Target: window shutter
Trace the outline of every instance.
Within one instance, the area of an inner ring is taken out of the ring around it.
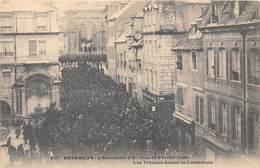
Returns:
[[[199,113],[199,109],[200,107],[199,102],[200,104],[199,100],[199,96],[196,96],[195,99],[195,109],[196,121],[199,122],[199,117],[200,119]]]
[[[203,100],[204,101],[202,97],[200,99],[200,122],[202,125],[204,121],[204,117],[203,114],[204,116],[203,111],[203,102],[204,104]]]
[[[218,119],[219,125],[218,123],[219,127],[219,132],[222,133],[223,131],[223,110],[224,106],[223,108],[224,104],[222,103],[220,103],[219,108],[218,115]]]
[[[237,108],[233,106],[231,112],[231,125],[232,139],[236,139],[236,118]]]
[[[29,40],[29,56],[36,56],[37,54],[37,41],[35,40]]]
[[[221,68],[220,64],[221,62],[220,61],[222,60],[219,60],[221,49],[215,49],[215,55],[214,53],[215,57],[215,60],[214,58],[215,62],[215,76],[219,77],[220,75],[220,66]]]
[[[179,87],[177,89],[177,94],[176,92],[177,98],[177,104],[182,105],[183,105],[183,88]]]
[[[183,105],[184,104],[183,101],[183,95],[184,89],[182,88],[180,88],[180,104]]]
[[[212,122],[212,110],[211,112],[212,109],[211,104],[212,106],[211,101],[209,98],[208,103],[208,125],[210,128],[212,124],[211,120]]]

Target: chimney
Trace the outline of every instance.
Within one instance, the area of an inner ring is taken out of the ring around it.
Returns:
[[[236,18],[238,18],[240,10],[240,7],[239,0],[235,0],[234,10],[234,14]]]

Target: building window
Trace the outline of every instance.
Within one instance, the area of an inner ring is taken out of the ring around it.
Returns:
[[[2,70],[3,76],[3,82],[5,87],[7,87],[11,85],[11,69],[7,68],[8,69],[4,69]]]
[[[248,68],[249,66],[249,83],[254,84],[258,84],[259,86],[260,82],[260,53],[258,49],[251,49],[248,54],[249,63]]]
[[[119,67],[122,68],[123,66],[123,53],[120,53],[119,60]]]
[[[208,49],[208,61],[207,59],[208,63],[208,69],[207,67],[208,71],[208,76],[211,77],[215,77],[215,56],[214,49]]]
[[[0,41],[0,56],[13,56],[14,52],[14,48],[13,44],[14,45],[12,41]]]
[[[153,78],[155,79],[154,82],[154,86],[155,90],[156,90],[158,86],[157,85],[157,80],[158,82],[157,77],[157,71],[155,71],[154,74],[155,77]]]
[[[36,24],[37,28],[36,26],[37,31],[46,31],[47,29],[47,21],[48,23],[47,18],[48,13],[42,12],[41,13],[37,13],[36,16]]]
[[[124,63],[124,69],[126,69],[127,63],[126,58],[126,54],[125,50],[123,55]]]
[[[218,61],[218,77],[222,79],[226,79],[226,73],[227,75],[226,66],[226,51],[225,49],[221,49],[219,50]]]
[[[29,40],[29,56],[37,56],[37,41],[35,40]]]
[[[203,108],[203,101],[204,101],[202,97],[198,96],[196,96],[195,99],[195,107],[196,121],[201,124],[203,124],[204,119]]]
[[[148,87],[149,83],[149,72],[147,68],[146,70],[146,84]]]
[[[142,66],[141,59],[137,59],[137,64],[138,70],[142,70]]]
[[[205,8],[204,7],[200,7],[201,16],[204,12],[205,10]]]
[[[12,32],[13,28],[13,22],[14,24],[13,16],[10,14],[1,14],[0,19],[0,32],[4,33],[5,32]]]
[[[221,133],[226,133],[227,131],[227,119],[228,109],[228,105],[226,103],[222,102],[220,102],[219,107],[218,119],[219,131]]]
[[[177,104],[182,106],[183,104],[184,106],[184,91],[183,87],[178,87],[176,93],[177,98],[176,102]]]
[[[197,57],[196,52],[192,52],[192,65],[193,69],[197,69]]]
[[[258,127],[259,123],[258,125],[259,119],[258,120],[259,116],[259,113],[257,112],[250,111],[248,115],[248,141],[249,151],[253,153],[254,152],[255,152],[259,151],[259,147],[258,142],[259,144],[259,140],[257,136],[257,135],[259,136],[258,130],[260,129]]]
[[[150,70],[150,85],[153,90],[154,88],[154,79],[153,72],[154,71]]]
[[[177,51],[177,56],[176,65],[176,69],[181,70],[182,70],[182,52],[181,51]]]
[[[231,80],[239,81],[240,79],[240,55],[238,49],[232,49],[231,52]]]
[[[237,140],[238,138],[238,116],[240,112],[240,111],[239,107],[235,106],[233,106],[231,110],[231,118],[230,116],[231,122],[231,137],[233,140]]]
[[[46,41],[44,40],[40,40],[39,42],[38,40],[38,45],[39,55],[46,55]]]
[[[216,119],[216,101],[213,99],[209,99],[208,106],[208,124],[209,128],[215,129]]]

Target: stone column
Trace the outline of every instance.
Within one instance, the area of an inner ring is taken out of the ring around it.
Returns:
[[[21,90],[21,96],[20,96],[22,100],[22,109],[21,110],[22,116],[26,116],[27,114],[27,104],[25,92],[25,87],[22,87]]]

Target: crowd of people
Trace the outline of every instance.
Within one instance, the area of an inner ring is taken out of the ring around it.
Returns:
[[[49,137],[46,133],[50,134],[57,139],[48,138],[44,141],[42,147],[47,147],[46,151],[51,148],[55,151],[61,151],[61,149],[66,149],[72,152],[83,152],[92,153],[99,152],[103,153],[118,152],[138,152],[145,151],[147,147],[147,141],[152,141],[154,151],[165,152],[169,147],[174,148],[174,138],[171,126],[167,123],[153,119],[150,112],[144,109],[136,100],[131,98],[125,90],[124,86],[116,83],[108,76],[96,68],[86,64],[73,68],[63,69],[62,74],[61,101],[62,112],[54,108],[48,110],[49,117],[46,115],[46,121],[42,126],[51,130],[46,132],[46,129],[42,129],[41,136]]]
[[[118,84],[100,70],[90,65],[79,65],[78,67],[68,68],[63,68],[62,73],[61,98],[61,108],[58,110],[53,102],[43,115],[36,115],[41,118],[33,126],[29,123],[20,123],[16,131],[16,139],[23,138],[25,144],[29,144],[29,151],[26,152],[22,143],[19,149],[15,148],[17,159],[30,154],[31,158],[37,150],[41,156],[48,156],[49,152],[53,155],[84,154],[107,154],[116,153],[125,154],[157,152],[163,154],[169,154],[175,150],[175,141],[173,129],[170,124],[165,122],[154,119],[149,111],[142,107],[135,99],[131,98],[125,90],[125,86]],[[11,149],[11,139],[2,147],[7,147]],[[13,154],[10,150],[10,158],[14,159]]]
[[[15,136],[13,140],[11,136],[8,137],[6,143],[1,145],[1,148],[7,148],[7,153],[8,151],[10,165],[17,161],[27,161],[33,158],[36,158],[40,156],[39,149],[36,144],[36,132],[29,121],[28,123],[24,122],[16,122]]]

